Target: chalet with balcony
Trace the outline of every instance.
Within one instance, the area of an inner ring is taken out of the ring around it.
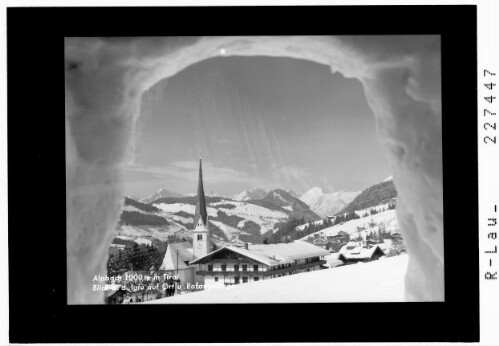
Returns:
[[[196,274],[204,276],[204,285],[212,287],[237,284],[269,279],[306,272],[318,270],[326,263],[324,256],[328,255],[329,251],[304,241],[297,240],[290,243],[245,245],[244,248],[230,245],[212,252],[189,263],[198,266]]]

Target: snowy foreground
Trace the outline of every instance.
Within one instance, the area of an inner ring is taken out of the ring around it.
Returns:
[[[167,298],[146,302],[142,304],[187,304],[192,303],[196,304],[211,303],[273,303],[340,302],[404,302],[404,281],[408,260],[408,255],[401,255],[395,257],[383,258],[377,261],[355,264],[336,268],[304,273],[256,282],[252,282],[226,288],[216,288],[193,293],[182,294]]]

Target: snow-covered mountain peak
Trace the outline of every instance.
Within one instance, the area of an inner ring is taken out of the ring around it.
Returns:
[[[181,194],[174,192],[168,190],[164,188],[161,188],[157,190],[157,191],[150,195],[142,199],[141,202],[146,204],[151,203],[161,198],[174,197],[181,197]]]
[[[305,200],[323,195],[323,194],[327,193],[323,188],[319,187],[313,187],[305,192],[300,198],[305,201]]]
[[[264,198],[269,192],[269,190],[257,187],[255,187],[248,190],[243,191],[240,193],[233,196],[232,195],[232,199],[238,201],[255,200],[259,200]]]
[[[310,207],[310,209],[320,216],[325,217],[333,214],[339,211],[354,199],[360,192],[344,192],[346,191],[329,192],[325,189],[320,187],[314,187],[305,192],[300,198],[304,202]]]

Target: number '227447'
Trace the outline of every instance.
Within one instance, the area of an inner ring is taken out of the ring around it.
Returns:
[[[496,122],[486,122],[484,125],[484,130],[487,131],[489,130],[496,131]],[[490,136],[488,135],[483,138],[485,144],[490,144],[488,143],[496,144],[496,136]],[[484,77],[495,78],[496,74],[484,68]],[[492,95],[488,96],[484,96],[484,100],[491,104],[493,104],[496,97]],[[484,83],[484,86],[489,90],[493,91],[494,87],[497,85],[491,81],[488,83]],[[497,113],[487,110],[489,109],[484,109],[484,116],[495,116]]]

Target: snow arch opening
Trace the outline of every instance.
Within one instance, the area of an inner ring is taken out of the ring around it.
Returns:
[[[440,36],[296,36],[274,37],[269,36],[224,37],[82,38],[66,38],[65,43],[65,104],[67,183],[67,240],[68,304],[103,304],[103,293],[89,290],[94,275],[105,275],[108,247],[114,234],[123,198],[120,172],[124,164],[132,158],[135,134],[134,127],[140,112],[142,93],[161,80],[170,77],[192,64],[212,57],[238,55],[287,57],[309,60],[330,66],[332,72],[340,72],[346,77],[359,79],[364,88],[367,100],[374,114],[378,136],[387,153],[398,192],[397,213],[401,231],[406,241],[410,258],[405,283],[407,301],[444,301],[443,240],[442,140],[441,121]]]

